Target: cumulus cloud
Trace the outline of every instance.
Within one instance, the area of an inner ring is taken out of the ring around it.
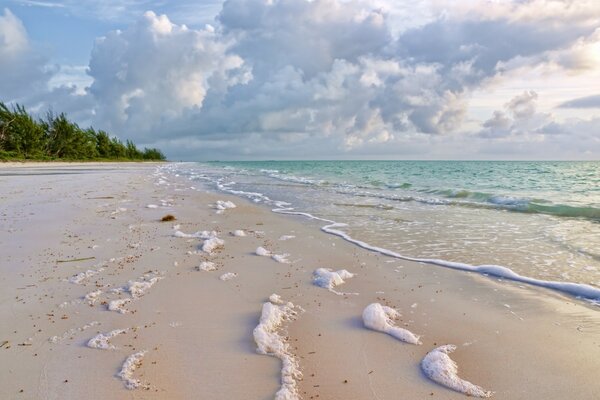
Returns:
[[[600,95],[591,95],[593,96],[588,96],[571,100],[563,103],[558,107],[563,108],[600,108]]]
[[[224,93],[230,85],[245,84],[252,76],[240,57],[226,52],[229,46],[227,42],[217,38],[213,29],[193,30],[174,24],[164,15],[158,16],[152,12],[147,12],[136,24],[124,31],[112,31],[106,36],[97,40],[91,55],[89,75],[94,79],[89,91],[97,103],[97,119],[104,121],[113,130],[128,127],[147,132],[167,121],[182,117],[185,111],[201,110],[209,87],[215,93]]]
[[[513,150],[520,149],[530,156],[534,155],[541,158],[568,158],[593,157],[600,153],[600,140],[597,133],[600,128],[600,117],[594,117],[588,120],[577,118],[570,118],[564,121],[559,121],[553,114],[538,112],[537,107],[538,93],[527,91],[515,97],[505,104],[504,110],[496,110],[491,118],[484,122],[481,130],[477,135],[479,140],[491,141],[486,147],[490,149],[496,149],[508,146],[513,146]]]
[[[519,144],[549,141],[587,125],[580,121],[561,122],[554,115],[538,111],[538,93],[528,90],[510,100],[485,122],[466,121],[470,94],[502,79],[509,72],[548,64],[565,71],[566,76],[599,66],[600,12],[595,1],[538,0],[491,2],[456,2],[431,0],[429,12],[419,11],[418,23],[393,26],[407,10],[394,1],[340,0],[226,0],[212,25],[201,29],[187,27],[178,20],[148,11],[124,29],[110,32],[94,43],[88,70],[89,81],[80,78],[78,87],[62,87],[58,100],[97,126],[145,144],[162,146],[168,154],[189,157],[312,157],[338,155],[392,155],[419,151],[435,157],[435,151],[460,151],[472,143],[483,153],[488,143],[513,140]],[[55,76],[51,82],[65,82]]]
[[[24,99],[29,93],[43,91],[51,73],[44,68],[47,60],[33,49],[22,21],[15,16],[10,10],[4,8],[4,12],[0,16],[0,91],[4,101]]]

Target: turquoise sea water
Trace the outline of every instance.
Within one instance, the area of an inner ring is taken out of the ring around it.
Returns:
[[[433,258],[476,265],[491,264],[505,266],[522,275],[539,279],[581,283],[600,287],[600,162],[392,161],[263,161],[259,162],[216,162],[179,165],[178,172],[217,190],[223,190],[272,206],[275,201],[286,202],[286,206],[323,218],[347,224],[344,231],[356,239],[412,257]]]

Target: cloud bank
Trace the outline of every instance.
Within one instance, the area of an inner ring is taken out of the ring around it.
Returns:
[[[172,158],[330,158],[375,157],[404,158],[521,158],[526,157],[581,158],[600,153],[600,143],[592,136],[600,127],[599,118],[562,120],[551,113],[538,111],[537,102],[540,94],[529,90],[511,99],[485,121],[471,121],[468,116],[470,93],[498,81],[511,71],[545,65],[565,71],[565,75],[600,68],[600,10],[594,2],[540,0],[512,2],[433,2],[428,20],[417,26],[400,27],[393,23],[394,2],[343,1],[337,0],[226,0],[213,25],[196,30],[149,11],[122,30],[109,32],[94,43],[87,73],[93,82],[83,93],[67,86],[54,87],[50,93],[37,90],[37,104],[52,102],[57,110],[63,106],[97,126],[146,144],[161,146]],[[47,82],[42,60],[32,60],[23,25],[6,9],[0,35],[0,55],[10,53],[15,61],[0,64],[0,68],[12,68],[13,74],[36,77],[31,84]],[[23,90],[11,89],[8,81],[0,81],[0,89],[21,100]],[[595,98],[566,102],[564,108],[594,103]],[[587,146],[578,146],[580,140],[588,140]],[[33,70],[17,68],[26,64]],[[18,75],[9,81],[19,82]]]

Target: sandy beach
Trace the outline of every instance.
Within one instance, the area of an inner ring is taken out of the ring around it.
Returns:
[[[430,379],[428,371],[448,373],[447,357],[440,351],[428,357],[439,346],[456,345],[455,351],[446,355],[458,364],[458,376],[445,375],[463,389],[468,381],[496,399],[598,399],[600,395],[597,373],[600,357],[600,317],[597,307],[558,292],[468,272],[395,259],[366,250],[320,230],[322,223],[299,216],[281,215],[237,197],[206,191],[152,163],[12,164],[0,164],[0,319],[0,399],[272,399],[277,395],[282,399],[464,399],[467,395]],[[385,332],[367,328],[362,317],[365,308],[374,302],[398,311],[396,317],[380,326]],[[312,282],[318,268],[350,272],[352,277],[322,281]],[[399,327],[418,336],[418,345],[401,341]],[[175,221],[160,221],[167,213],[176,217]]]

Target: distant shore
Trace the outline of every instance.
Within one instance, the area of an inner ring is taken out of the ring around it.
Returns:
[[[173,399],[266,399],[285,388],[297,399],[361,399],[426,398],[459,400],[468,396],[429,380],[421,366],[428,353],[448,343],[458,346],[450,356],[458,365],[459,377],[494,393],[492,399],[593,399],[600,391],[597,372],[600,349],[597,344],[600,322],[598,312],[574,299],[544,289],[491,279],[480,275],[395,259],[368,251],[320,230],[320,223],[299,217],[281,215],[237,197],[202,190],[199,184],[171,174],[164,162],[0,162],[0,180],[0,252],[4,255],[0,265],[0,319],[11,322],[1,326],[0,398]],[[364,327],[363,310],[374,302],[400,311],[389,322],[420,337],[419,344],[403,343],[397,329],[384,333]],[[319,267],[356,274],[328,286],[328,280],[312,282]],[[257,353],[265,336],[269,340],[276,358]],[[280,320],[268,320],[264,310],[284,313]],[[176,221],[161,222],[162,216],[173,215]],[[281,359],[293,368],[282,371]],[[277,345],[285,349],[277,356]]]

